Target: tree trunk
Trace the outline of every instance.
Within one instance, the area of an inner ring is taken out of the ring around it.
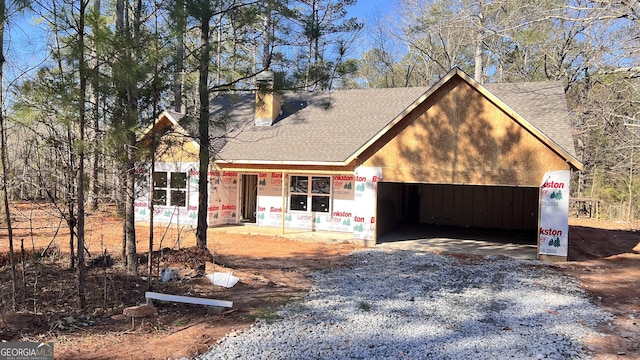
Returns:
[[[483,46],[482,35],[478,34],[476,39],[475,46],[475,52],[474,56],[475,66],[474,76],[475,80],[482,84],[484,83],[483,78]]]
[[[135,189],[135,148],[135,134],[129,130],[127,146],[127,166],[128,170],[126,174],[126,191],[127,197],[125,205],[125,227],[126,237],[127,259],[127,272],[132,275],[137,275],[137,264],[138,266],[136,239],[135,226],[135,211],[134,207]]]
[[[314,41],[314,38],[318,35],[316,35],[314,30],[307,30],[310,31],[308,39],[308,49],[306,69],[305,80],[305,90],[310,90],[309,88],[312,83],[311,81],[312,71],[311,73],[312,62],[312,58],[315,58],[314,53],[314,42],[317,46],[317,42]],[[317,5],[315,0],[311,3],[312,9],[312,17],[311,21],[314,28],[320,25],[317,22]],[[315,49],[317,53],[317,47]]]
[[[151,283],[153,266],[152,258],[152,254],[154,242],[154,215],[153,192],[154,191],[153,174],[155,171],[155,159],[156,145],[155,132],[151,131],[151,150],[150,159],[151,163],[150,170],[149,193],[150,193],[149,210],[149,250],[147,260],[147,267],[148,284],[147,288],[150,290],[152,286],[152,281]]]
[[[123,0],[117,0],[116,3],[116,30],[123,30],[124,28],[124,23],[125,19],[124,15],[125,11],[125,1]]]
[[[126,268],[128,266],[127,247],[127,238],[126,221],[122,221],[122,249],[121,256],[123,264]],[[122,213],[124,218],[126,219],[126,209],[125,211],[124,208]]]
[[[94,45],[92,52],[94,74],[91,92],[93,108],[93,135],[94,139],[92,151],[91,187],[91,192],[89,204],[89,208],[94,211],[98,209],[98,201],[100,189],[99,182],[100,147],[99,134],[100,134],[99,107],[100,98],[99,83],[99,73],[100,69],[97,51],[97,47]],[[99,14],[101,7],[100,0],[94,0],[94,12]]]
[[[78,141],[77,184],[77,205],[78,213],[77,226],[78,252],[77,274],[78,308],[83,311],[86,306],[85,283],[84,243],[85,221],[84,187],[85,179],[84,172],[85,150],[85,132],[86,112],[85,108],[87,79],[86,68],[86,61],[84,57],[84,38],[85,16],[86,8],[88,4],[87,0],[82,0],[79,7],[78,36],[78,46],[80,50],[79,57],[79,77],[80,87],[79,100]]]
[[[155,170],[156,135],[155,131],[151,131],[150,158],[151,165],[149,187],[150,200],[149,205],[149,230],[147,266],[147,289],[152,290],[152,280],[153,264],[152,257],[154,242],[154,217],[153,194],[154,187],[153,180],[153,174]],[[152,106],[153,112],[152,125],[159,114],[158,104],[160,100],[160,96],[159,81],[160,81],[158,61],[154,61],[154,69],[152,87]],[[179,34],[180,40],[179,51],[184,51],[184,45],[183,40],[184,36],[183,25],[179,24],[180,28]],[[180,86],[179,91],[175,92],[176,102],[181,104],[182,100],[182,87]],[[181,19],[186,20],[186,11],[184,1],[179,2],[182,12]],[[157,37],[159,28],[158,23],[158,17],[156,17],[154,29]],[[183,54],[179,55],[180,62],[184,61]],[[154,51],[159,52],[157,46]],[[182,70],[182,63],[178,66]]]
[[[0,160],[2,164],[2,188],[3,202],[5,214],[5,220],[8,232],[9,253],[12,281],[12,302],[13,310],[17,311],[16,293],[17,275],[13,242],[13,235],[9,202],[7,180],[8,173],[7,166],[5,119],[4,118],[4,101],[3,92],[0,91],[0,154]],[[4,76],[4,65],[5,61],[4,50],[4,31],[6,20],[6,7],[5,0],[0,0],[0,83],[2,83]]]
[[[134,207],[135,197],[135,180],[136,152],[137,146],[136,135],[133,129],[137,123],[137,119],[139,115],[138,102],[139,96],[136,82],[129,82],[127,88],[126,141],[126,192],[127,196],[125,206],[125,226],[127,250],[127,272],[132,275],[137,275],[138,272],[137,267],[138,263],[135,227],[135,211]],[[127,58],[133,57],[136,62],[141,62],[141,55],[139,52],[139,48],[141,32],[142,0],[137,0],[133,18],[133,29],[127,31],[127,37],[131,36],[130,44],[133,46],[133,50],[126,50]]]
[[[199,132],[200,148],[199,152],[198,209],[196,237],[198,247],[203,248],[207,248],[208,208],[208,176],[210,151],[209,126],[209,91],[208,84],[210,53],[209,22],[211,17],[209,9],[202,9],[201,20],[201,50],[199,62],[199,99],[200,103],[199,120]]]
[[[222,80],[222,62],[223,48],[222,44],[223,26],[223,17],[222,4],[220,4],[220,9],[219,20],[217,25],[216,38],[217,43],[216,44],[216,85],[220,85]]]
[[[173,89],[174,105],[174,111],[184,113],[187,111],[183,107],[183,83],[185,80],[184,71],[184,67],[185,45],[184,40],[186,32],[186,16],[187,16],[185,0],[176,1],[176,12],[178,13],[177,26],[177,38],[178,42],[175,57],[175,65]]]
[[[126,160],[123,164],[121,161],[118,165],[119,175],[116,179],[114,188],[121,191],[116,191],[116,204],[118,212],[123,216],[122,231],[122,250],[121,255],[124,266],[129,270],[129,265],[127,253],[129,243],[128,236],[128,224],[127,226],[128,212],[127,201],[128,197],[126,194],[128,188],[127,187],[126,175],[128,172]],[[117,0],[116,3],[116,21],[115,19],[116,32],[122,34],[126,31],[125,26],[126,13],[125,0]],[[126,100],[120,89],[118,89],[118,101],[120,102],[119,106],[123,106],[122,103]],[[124,127],[126,127],[128,123],[128,119],[122,119]],[[127,155],[128,154],[127,150],[126,139],[123,149]],[[125,177],[125,181],[123,183],[121,175]],[[126,116],[126,111],[122,111],[122,113]]]
[[[75,192],[74,183],[74,176],[68,173],[71,171],[66,171],[64,176],[66,183],[67,191],[66,200],[68,211],[67,225],[69,229],[69,243],[70,247],[69,266],[70,270],[75,270],[76,259],[75,250],[75,235],[76,219],[74,199]],[[67,141],[69,145],[69,166],[73,166],[76,160],[72,148],[73,139],[72,130],[69,124],[67,128]]]
[[[632,145],[631,150],[631,152],[629,170],[629,178],[628,187],[629,197],[627,213],[627,221],[632,222],[633,220],[633,178],[634,156],[634,148]]]
[[[263,70],[268,70],[270,65],[271,57],[271,50],[273,33],[272,30],[272,2],[267,2],[265,6],[265,12],[263,21],[264,31],[264,40],[262,52],[262,57],[261,62]]]

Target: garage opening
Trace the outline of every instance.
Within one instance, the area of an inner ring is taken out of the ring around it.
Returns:
[[[481,185],[421,184],[391,183],[380,182],[378,186],[378,238],[400,227],[410,225],[424,225],[503,230],[532,232],[537,230],[538,223],[538,203],[539,189],[535,187],[524,187]]]

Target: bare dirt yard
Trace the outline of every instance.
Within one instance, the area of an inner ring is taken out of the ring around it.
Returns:
[[[610,335],[609,337],[592,340],[589,345],[596,350],[596,359],[640,359],[640,232],[637,225],[620,222],[609,222],[584,219],[570,219],[570,230],[569,261],[559,265],[561,270],[579,279],[583,287],[591,296],[594,302],[614,315],[615,319],[607,324],[602,324],[600,331]]]
[[[313,285],[307,275],[311,272],[345,265],[350,252],[359,247],[349,244],[331,244],[303,241],[274,236],[242,234],[212,230],[208,234],[209,251],[196,250],[193,232],[158,227],[154,232],[154,246],[151,258],[153,266],[151,291],[233,301],[233,307],[220,313],[209,313],[204,306],[179,303],[156,303],[158,315],[141,319],[123,316],[123,309],[146,302],[144,293],[149,290],[147,271],[149,228],[143,224],[137,227],[137,247],[139,254],[139,276],[126,275],[121,264],[122,240],[122,223],[109,208],[89,214],[86,239],[87,261],[87,308],[78,312],[75,272],[69,269],[69,231],[51,206],[23,204],[13,208],[14,252],[17,259],[16,306],[19,311],[13,311],[12,286],[6,229],[0,230],[0,341],[24,341],[53,342],[56,359],[164,359],[191,356],[204,351],[224,335],[250,326],[257,317],[276,317],[275,310],[289,300],[303,296]],[[569,261],[557,265],[558,269],[578,278],[595,303],[614,314],[616,319],[602,326],[602,331],[611,336],[588,341],[599,359],[639,359],[640,354],[640,233],[631,224],[571,219]],[[232,273],[241,280],[231,288],[214,286],[204,275],[213,271]],[[178,270],[178,280],[161,282],[157,271],[162,268]]]

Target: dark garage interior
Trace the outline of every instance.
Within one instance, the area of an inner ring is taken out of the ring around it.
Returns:
[[[506,236],[510,239],[517,239],[524,243],[535,244],[538,221],[539,195],[539,188],[510,186],[394,183],[380,182],[378,186],[377,225],[378,239],[383,240],[388,233],[399,232],[406,234],[425,232],[429,234],[448,234],[453,237],[465,236],[471,229],[477,237],[489,237]]]

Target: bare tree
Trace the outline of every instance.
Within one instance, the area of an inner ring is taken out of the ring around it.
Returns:
[[[489,78],[504,79],[504,68],[517,59],[521,65],[529,60],[522,50],[528,48],[531,39],[542,39],[549,36],[553,16],[563,10],[547,2],[503,0],[498,1],[476,0],[402,0],[402,10],[404,39],[411,48],[429,60],[428,66],[437,67],[440,73],[445,72],[454,67],[460,67],[464,70],[474,74],[476,80],[483,83]],[[520,59],[515,57],[524,54]]]
[[[205,0],[196,2],[197,7],[191,8],[191,13],[196,17],[200,30],[200,46],[198,54],[199,74],[198,90],[200,103],[198,114],[199,114],[198,129],[198,137],[200,141],[199,164],[199,176],[198,183],[199,193],[196,238],[197,246],[203,248],[207,248],[208,208],[208,186],[210,154],[209,113],[210,90],[209,89],[209,67],[211,47],[210,40],[210,22],[213,16],[213,12],[212,5],[209,0]]]
[[[78,29],[77,30],[77,50],[79,73],[79,89],[77,137],[78,145],[77,170],[77,226],[78,248],[77,284],[78,298],[78,307],[83,310],[86,306],[85,281],[85,267],[84,252],[85,244],[85,198],[84,194],[85,176],[84,168],[85,154],[86,107],[87,87],[87,65],[85,57],[85,18],[89,0],[81,0],[79,4],[77,16]]]
[[[16,297],[16,290],[17,278],[16,265],[14,253],[13,234],[7,184],[8,180],[6,145],[6,131],[4,115],[4,91],[0,91],[0,122],[0,160],[2,164],[2,189],[5,220],[8,232],[9,252],[10,263],[12,274],[12,298],[14,311],[17,310]],[[4,33],[7,14],[5,0],[0,0],[0,83],[3,83],[4,75],[4,65],[5,61],[4,46]]]
[[[338,69],[343,66],[349,51],[358,37],[364,25],[355,18],[347,18],[347,7],[355,4],[355,0],[343,0],[339,1],[323,0],[298,0],[294,12],[288,15],[298,35],[293,37],[290,41],[293,46],[298,47],[299,51],[296,55],[299,61],[294,61],[298,68],[294,75],[301,87],[311,90],[332,88],[333,82],[337,77]]]
[[[91,115],[92,117],[92,132],[93,140],[91,165],[90,190],[89,201],[88,205],[91,210],[98,210],[98,201],[100,194],[100,144],[100,136],[101,130],[100,117],[100,104],[102,96],[100,89],[100,64],[98,51],[98,47],[94,45],[91,49],[91,59],[93,76],[90,85],[90,92],[92,107]],[[93,32],[94,38],[98,38],[101,31],[99,18],[101,13],[101,0],[93,0],[92,18]]]

